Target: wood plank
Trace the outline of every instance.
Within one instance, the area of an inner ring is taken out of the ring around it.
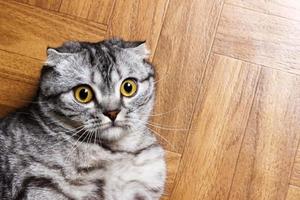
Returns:
[[[225,5],[216,37],[214,48],[214,51],[221,54],[248,61],[296,74],[300,74],[300,23],[279,17],[267,15],[241,8],[229,5]]]
[[[28,104],[32,101],[32,97],[36,94],[37,87],[40,75],[40,71],[42,66],[42,61],[24,56],[12,53],[6,51],[0,50],[0,80],[1,84],[0,91],[0,116],[3,116],[16,109],[23,106]]]
[[[92,0],[92,3],[91,8],[89,12],[88,19],[97,22],[105,24],[108,24],[110,18],[113,11],[113,10],[115,3],[116,0]]]
[[[166,151],[167,172],[167,178],[165,190],[162,198],[160,199],[169,199],[172,191],[175,179],[179,165],[181,157],[181,155],[177,153],[169,151]]]
[[[290,184],[300,187],[300,149],[298,146],[298,150],[296,155],[294,164],[293,169],[292,175],[291,177]]]
[[[232,180],[236,163],[250,112],[261,67],[226,57],[217,55],[213,55],[209,63],[202,89],[200,93],[201,97],[197,105],[191,129],[178,173],[174,189],[172,195],[172,200],[180,200],[184,199],[203,200],[218,199],[222,200],[227,199],[230,188],[230,184]]]
[[[63,0],[60,8],[60,12],[72,15],[77,16],[84,18],[87,18],[88,16],[89,10],[91,5],[91,1],[89,0]]]
[[[80,17],[104,24],[107,24],[111,14],[114,4],[114,0],[62,0],[62,3],[60,8],[59,11],[63,13],[72,15]]]
[[[198,1],[188,0],[186,1],[176,0],[171,2],[166,13],[165,22],[161,32],[156,52],[154,57],[153,62],[156,67],[157,75],[157,90],[156,107],[153,114],[166,113],[159,116],[153,117],[152,121],[157,124],[162,124],[165,128],[156,129],[168,142],[161,141],[167,149],[180,153],[182,153],[187,136],[187,130],[189,127],[199,90],[201,86],[201,81],[205,70],[208,57],[212,44],[223,3],[223,0],[204,0]],[[182,130],[176,130],[177,127]]]
[[[14,1],[22,3],[28,3],[29,0],[14,0]]]
[[[56,11],[58,11],[62,2],[62,0],[28,0],[28,4],[31,5],[32,5],[45,9]]]
[[[61,3],[62,0],[14,0],[14,1],[27,4],[31,5],[45,9],[56,11],[58,11],[60,7]]]
[[[36,93],[38,83],[41,69],[42,65],[42,61],[24,56],[12,53],[6,51],[0,50],[0,80],[1,84],[0,91],[0,116],[3,116],[16,109],[23,106],[28,104]]]
[[[121,37],[128,40],[147,40],[147,43],[153,53],[154,53],[164,19],[165,14],[169,0],[138,1],[126,0],[121,1],[116,1],[115,7],[112,14],[111,19],[109,23],[109,28],[108,37]],[[151,57],[154,55],[152,53]]]
[[[40,60],[35,59],[20,55],[0,50],[0,83],[1,81],[1,77],[9,78],[15,80],[21,81],[29,84],[36,85],[38,81],[40,74],[40,72],[43,62]]]
[[[296,20],[300,21],[300,1],[298,0],[267,0],[269,1],[263,0],[228,0],[225,2],[235,5],[253,10],[264,13],[278,16]]]
[[[32,101],[32,97],[36,94],[37,89],[37,85],[35,85],[29,84],[1,76],[0,77],[1,82],[0,93],[0,103],[1,105],[10,107],[14,108],[18,108],[28,104]]]
[[[289,181],[293,163],[300,135],[300,89],[300,77],[275,70],[265,68],[262,71],[252,111],[251,112],[247,129],[237,165],[236,172],[233,182],[230,197],[229,199],[235,199],[260,200],[267,199],[280,200],[285,199],[289,185]]]
[[[25,5],[11,1],[7,2],[3,0],[0,0],[0,33],[1,37],[0,44],[0,49],[6,50],[38,59],[45,59],[45,51],[47,46],[59,46],[63,41],[70,40],[83,40],[96,41],[104,38],[105,32],[99,28],[95,28],[89,24],[82,23],[59,15],[53,14],[52,12],[30,6]]]
[[[300,188],[298,187],[293,186],[289,186],[288,194],[286,200],[299,200],[300,198]]]

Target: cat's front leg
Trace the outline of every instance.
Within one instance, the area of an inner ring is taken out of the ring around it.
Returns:
[[[164,159],[164,152],[161,147],[157,145],[141,152],[130,162],[125,163],[121,163],[115,167],[114,173],[109,177],[114,177],[113,180],[112,188],[113,197],[109,200],[158,200],[162,194],[164,190],[165,179],[166,175],[166,167]]]
[[[133,199],[134,200],[158,200],[164,191],[165,182],[166,176],[166,172],[165,153],[161,146],[155,143],[152,147],[146,149],[136,156],[134,163],[135,168],[136,168],[134,177],[135,177],[136,182],[139,186]]]

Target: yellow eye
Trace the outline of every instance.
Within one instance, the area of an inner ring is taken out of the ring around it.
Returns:
[[[93,92],[90,86],[86,85],[83,85],[76,87],[72,90],[74,91],[74,96],[76,100],[80,103],[86,104],[87,103],[88,103],[93,100],[94,94],[93,96]]]
[[[120,91],[122,95],[126,97],[130,97],[134,95],[135,95],[135,94],[137,90],[137,85],[135,80],[131,79],[128,79],[124,80],[121,86]]]

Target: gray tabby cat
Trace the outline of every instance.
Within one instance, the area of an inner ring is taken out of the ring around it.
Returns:
[[[155,89],[154,80],[154,69],[146,60],[148,53],[143,42],[126,42],[122,40],[114,39],[96,43],[80,42],[68,42],[57,48],[51,48],[47,50],[48,57],[45,65],[42,70],[39,89],[34,102],[26,108],[10,115],[0,121],[0,199],[24,200],[22,199],[57,200],[158,200],[163,191],[166,173],[164,157],[164,151],[146,126],[148,118],[153,106]]]

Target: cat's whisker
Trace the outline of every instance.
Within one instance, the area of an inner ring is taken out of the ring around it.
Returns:
[[[90,132],[89,130],[89,135],[87,139],[87,144],[88,144],[87,146],[88,148],[90,143],[91,145],[93,134],[94,136],[95,131],[96,130],[91,130]],[[87,162],[87,157],[86,159],[86,164]]]
[[[90,133],[91,133],[87,140],[88,145],[90,142],[91,144],[92,137],[94,133],[94,130],[90,131]]]
[[[98,129],[97,129],[94,135],[94,145],[96,145],[96,138],[98,134]]]
[[[74,151],[77,147],[78,142],[82,142],[80,140],[87,132],[87,130],[85,130],[79,137],[71,148],[71,150],[68,155],[67,154],[66,161],[69,157],[70,156],[71,156]]]
[[[169,76],[171,75],[168,73],[166,74],[161,78],[155,81],[154,80],[154,84],[156,84],[161,81],[165,79]]]
[[[175,146],[172,144],[164,137],[156,131],[148,127],[146,128],[148,129],[156,135],[162,139],[164,140],[162,141],[164,141],[170,146],[171,146],[172,149],[170,150],[174,151],[175,150]]]
[[[178,106],[177,106],[172,109],[168,111],[161,113],[154,113],[147,115],[139,114],[139,116],[146,116],[153,117],[165,115],[170,113],[173,112],[178,109]],[[144,108],[140,108],[140,107],[132,111],[130,112],[133,112],[137,111]]]
[[[51,122],[47,122],[47,125],[60,124],[63,122],[59,120],[57,120],[51,119]],[[80,126],[88,126],[88,124],[92,123],[96,120],[92,119],[89,119],[91,120],[87,120],[83,125]],[[75,128],[76,129],[71,129],[66,128],[68,131],[67,132],[69,132],[70,129],[70,133],[72,131],[77,129]]]
[[[70,142],[72,145],[73,143],[69,141],[72,139],[70,138],[72,138],[77,134],[82,131],[86,128],[86,125],[82,125],[80,126],[75,128],[67,131],[63,131],[59,133],[65,133],[63,134],[75,131],[76,132],[72,134],[69,138],[70,139],[64,140],[65,141]],[[92,119],[85,122],[87,123],[84,124],[92,123],[90,122],[96,121]],[[62,144],[63,141],[61,141]],[[57,145],[61,144],[60,143],[58,144]]]
[[[73,129],[71,129],[67,131],[63,131],[63,133],[67,133],[72,132],[85,127],[85,125],[82,125]]]
[[[58,133],[63,133],[64,134],[73,132],[75,132],[71,134],[70,137],[71,138],[81,131],[85,128],[85,125],[81,125],[83,126],[80,126],[76,128],[66,131],[62,131]]]
[[[176,149],[174,148],[176,147],[172,144],[164,137],[159,133],[156,131],[150,128],[145,125],[143,125],[143,127],[149,130],[154,134],[161,138],[163,141],[167,143],[167,145],[171,146],[172,150]],[[145,130],[143,129],[134,129],[137,131],[133,132],[132,133],[132,134],[136,134],[141,131],[142,132]]]
[[[144,116],[148,116],[153,117],[165,115],[175,111],[177,108],[178,110],[178,107],[174,107],[174,108],[166,112],[160,113],[156,113],[148,115],[141,115]]]
[[[54,145],[53,144],[52,148],[58,145],[59,145],[65,141],[70,143],[73,144],[70,140],[74,137],[72,136],[74,136],[83,130],[84,130],[85,127],[84,126],[83,124],[82,126],[78,127],[77,128],[73,130],[72,131],[72,132],[75,131],[76,132],[74,133],[70,136],[69,137],[69,138],[64,140],[64,137],[62,141],[58,142]],[[67,132],[59,132],[65,134],[65,133],[69,133]],[[77,130],[78,131],[76,131],[74,130]],[[80,130],[78,130],[76,129],[78,129]],[[69,132],[71,132],[70,130]]]
[[[87,137],[85,137],[83,141],[84,143],[86,139],[87,146],[86,144],[85,146],[85,150],[86,148],[85,152],[87,152],[89,147],[89,139],[91,135],[91,131],[88,131]],[[86,166],[87,160],[87,156],[86,155],[82,155],[84,156],[84,166]]]
[[[147,125],[151,126],[155,128],[166,130],[171,131],[188,131],[188,129],[182,128],[177,128],[169,127],[165,127],[153,124],[147,122]]]
[[[162,126],[161,124],[157,124],[153,122],[145,121],[135,118],[132,118],[132,119],[146,124],[155,128],[166,130],[175,131],[187,131],[188,129],[179,128],[175,127]]]

